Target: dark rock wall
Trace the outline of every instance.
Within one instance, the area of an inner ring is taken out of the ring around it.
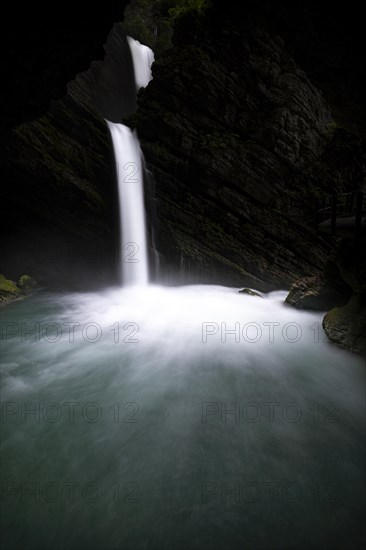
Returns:
[[[187,267],[187,281],[197,280],[251,285],[264,290],[288,285],[300,275],[312,274],[322,267],[328,245],[316,236],[313,224],[314,195],[325,191],[330,182],[319,173],[327,170],[326,154],[333,139],[336,124],[322,95],[288,54],[282,39],[260,28],[227,19],[220,22],[188,16],[177,23],[173,39],[174,47],[162,53],[153,67],[153,81],[140,93],[138,113],[135,120],[144,152],[156,179],[156,198],[158,217],[158,246],[166,274]]]
[[[100,278],[112,281],[113,274],[114,221],[116,217],[113,210],[114,180],[114,168],[108,134],[103,119],[69,94],[63,100],[55,101],[46,114],[37,120],[20,125],[10,133],[4,146],[7,159],[2,168],[2,173],[6,183],[6,200],[1,204],[2,240],[2,269],[11,277],[16,278],[25,271],[37,276],[42,284],[89,284]]]
[[[321,89],[327,102],[330,106],[335,120],[338,125],[359,136],[366,137],[366,104],[363,99],[366,95],[366,65],[364,61],[364,17],[362,11],[362,6],[359,2],[337,3],[309,1],[297,2],[290,0],[247,0],[232,9],[251,17],[259,25],[280,36],[285,40],[287,49],[296,62],[306,73],[314,85]],[[225,0],[214,0],[215,4],[221,5],[223,10],[228,9]]]

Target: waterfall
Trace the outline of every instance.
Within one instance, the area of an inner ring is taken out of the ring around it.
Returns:
[[[127,285],[134,284],[148,284],[148,262],[144,203],[143,180],[140,146],[135,132],[131,131],[128,127],[121,124],[108,122],[108,126],[111,133],[116,162],[118,187],[121,237],[120,241],[122,250],[121,259],[121,273],[123,284]]]
[[[142,153],[136,132],[123,124],[107,121],[108,126],[111,134],[116,164],[118,188],[120,221],[121,265],[121,277],[124,285],[146,285],[149,279],[148,256],[144,201]],[[152,78],[151,71],[151,65],[154,60],[152,49],[127,36],[133,62],[137,90],[141,87],[146,87]]]
[[[140,44],[140,42],[128,36],[127,39],[128,43],[131,53],[134,67],[135,79],[137,90],[142,87],[146,87],[152,78],[151,70],[151,66],[154,60],[154,55],[152,50],[148,47],[144,45]]]

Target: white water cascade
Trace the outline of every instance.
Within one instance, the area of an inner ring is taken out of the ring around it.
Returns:
[[[151,70],[151,66],[154,61],[154,54],[152,50],[148,47],[142,44],[138,41],[128,36],[127,41],[130,49],[133,62],[136,86],[138,91],[142,87],[146,87],[152,78]]]
[[[144,200],[142,154],[136,132],[130,130],[130,128],[122,124],[107,121],[112,139],[116,164],[119,200],[121,256],[121,277],[124,285],[147,285],[149,277]],[[133,61],[137,91],[141,87],[146,87],[152,78],[151,71],[151,65],[154,60],[153,51],[130,37],[127,38]]]

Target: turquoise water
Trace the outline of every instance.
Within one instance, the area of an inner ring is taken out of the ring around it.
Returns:
[[[60,294],[43,292],[2,309],[1,424],[1,483],[3,549],[170,549],[349,549],[362,547],[365,474],[365,366],[362,360],[327,343],[321,328],[322,314],[296,311],[284,305],[284,291],[258,297],[239,295],[236,289],[206,285],[175,288],[150,287],[130,289],[111,288],[100,293]]]

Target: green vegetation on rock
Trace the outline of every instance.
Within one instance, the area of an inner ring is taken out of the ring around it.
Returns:
[[[158,58],[162,52],[172,47],[172,39],[174,32],[175,22],[179,19],[191,14],[198,16],[204,15],[206,11],[211,5],[211,0],[133,0],[126,7],[124,13],[123,29],[126,33],[142,43],[150,47]]]
[[[175,19],[184,15],[190,13],[194,12],[198,14],[203,14],[212,3],[208,0],[179,0],[174,2],[175,5],[168,10],[168,13],[171,18]]]
[[[0,274],[0,303],[5,303],[20,297],[23,293],[21,289],[17,287],[16,282],[6,279],[4,275]]]
[[[4,275],[0,274],[0,290],[12,293],[19,293],[19,289],[14,281],[13,281],[6,279]]]
[[[31,291],[39,286],[37,282],[34,278],[29,275],[25,275],[21,276],[17,284],[13,281],[6,278],[4,275],[0,274],[0,304],[4,305],[5,304],[11,301],[22,297],[26,294],[30,293]]]
[[[22,275],[19,280],[18,283],[18,287],[24,291],[28,291],[36,288],[39,286],[37,282],[34,278],[29,275]]]

